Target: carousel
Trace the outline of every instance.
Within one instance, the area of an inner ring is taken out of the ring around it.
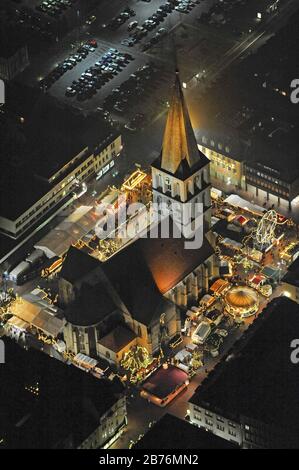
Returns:
[[[235,317],[239,317],[244,318],[248,317],[257,313],[259,306],[259,298],[257,292],[253,289],[249,287],[245,286],[235,286],[227,293],[224,300],[225,304],[225,308],[227,312]]]

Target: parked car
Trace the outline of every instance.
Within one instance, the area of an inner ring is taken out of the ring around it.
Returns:
[[[136,28],[138,25],[138,21],[133,21],[129,23],[128,28],[127,28],[129,32]]]

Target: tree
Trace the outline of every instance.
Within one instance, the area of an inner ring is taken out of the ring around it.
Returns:
[[[197,370],[198,368],[203,366],[202,358],[202,354],[198,351],[194,351],[192,356],[191,365],[194,370]]]
[[[145,369],[152,363],[152,359],[149,354],[146,348],[140,346],[136,346],[126,353],[124,358],[121,362],[121,365],[123,368],[131,373],[131,380],[135,378],[138,373],[141,369]]]

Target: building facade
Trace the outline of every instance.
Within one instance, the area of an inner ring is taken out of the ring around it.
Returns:
[[[100,418],[98,427],[76,447],[79,449],[107,449],[120,437],[127,424],[127,416],[126,399],[124,396],[120,396],[111,408],[106,411]]]
[[[299,322],[298,305],[286,297],[279,297],[271,302],[231,350],[229,354],[213,370],[197,389],[189,401],[189,414],[191,423],[213,433],[246,449],[285,449],[298,448],[298,422],[299,411],[296,388],[292,385],[298,380],[298,367],[290,360],[291,351],[290,346]]]
[[[290,177],[283,172],[276,168],[272,167],[268,164],[264,164],[255,160],[254,162],[247,162],[246,167],[246,181],[245,190],[255,196],[265,200],[268,204],[271,200],[275,206],[279,207],[285,203],[290,211],[292,207],[292,201],[298,196],[299,190],[299,179],[295,173]]]
[[[222,189],[229,186],[234,186],[238,188],[244,187],[245,181],[245,166],[244,162],[246,150],[246,145],[243,145],[243,150],[237,138],[229,133],[208,130],[202,129],[196,130],[196,136],[199,150],[210,160],[210,172],[213,185],[218,186]]]
[[[0,78],[7,81],[11,80],[25,69],[29,64],[29,60],[28,49],[27,45],[24,45],[11,51],[11,53],[5,55],[0,53]]]

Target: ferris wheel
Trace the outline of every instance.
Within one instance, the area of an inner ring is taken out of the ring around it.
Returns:
[[[266,212],[259,223],[256,232],[255,237],[256,243],[260,246],[265,246],[271,244],[275,238],[275,230],[278,224],[278,218],[277,213],[273,210],[269,210],[271,211]]]

